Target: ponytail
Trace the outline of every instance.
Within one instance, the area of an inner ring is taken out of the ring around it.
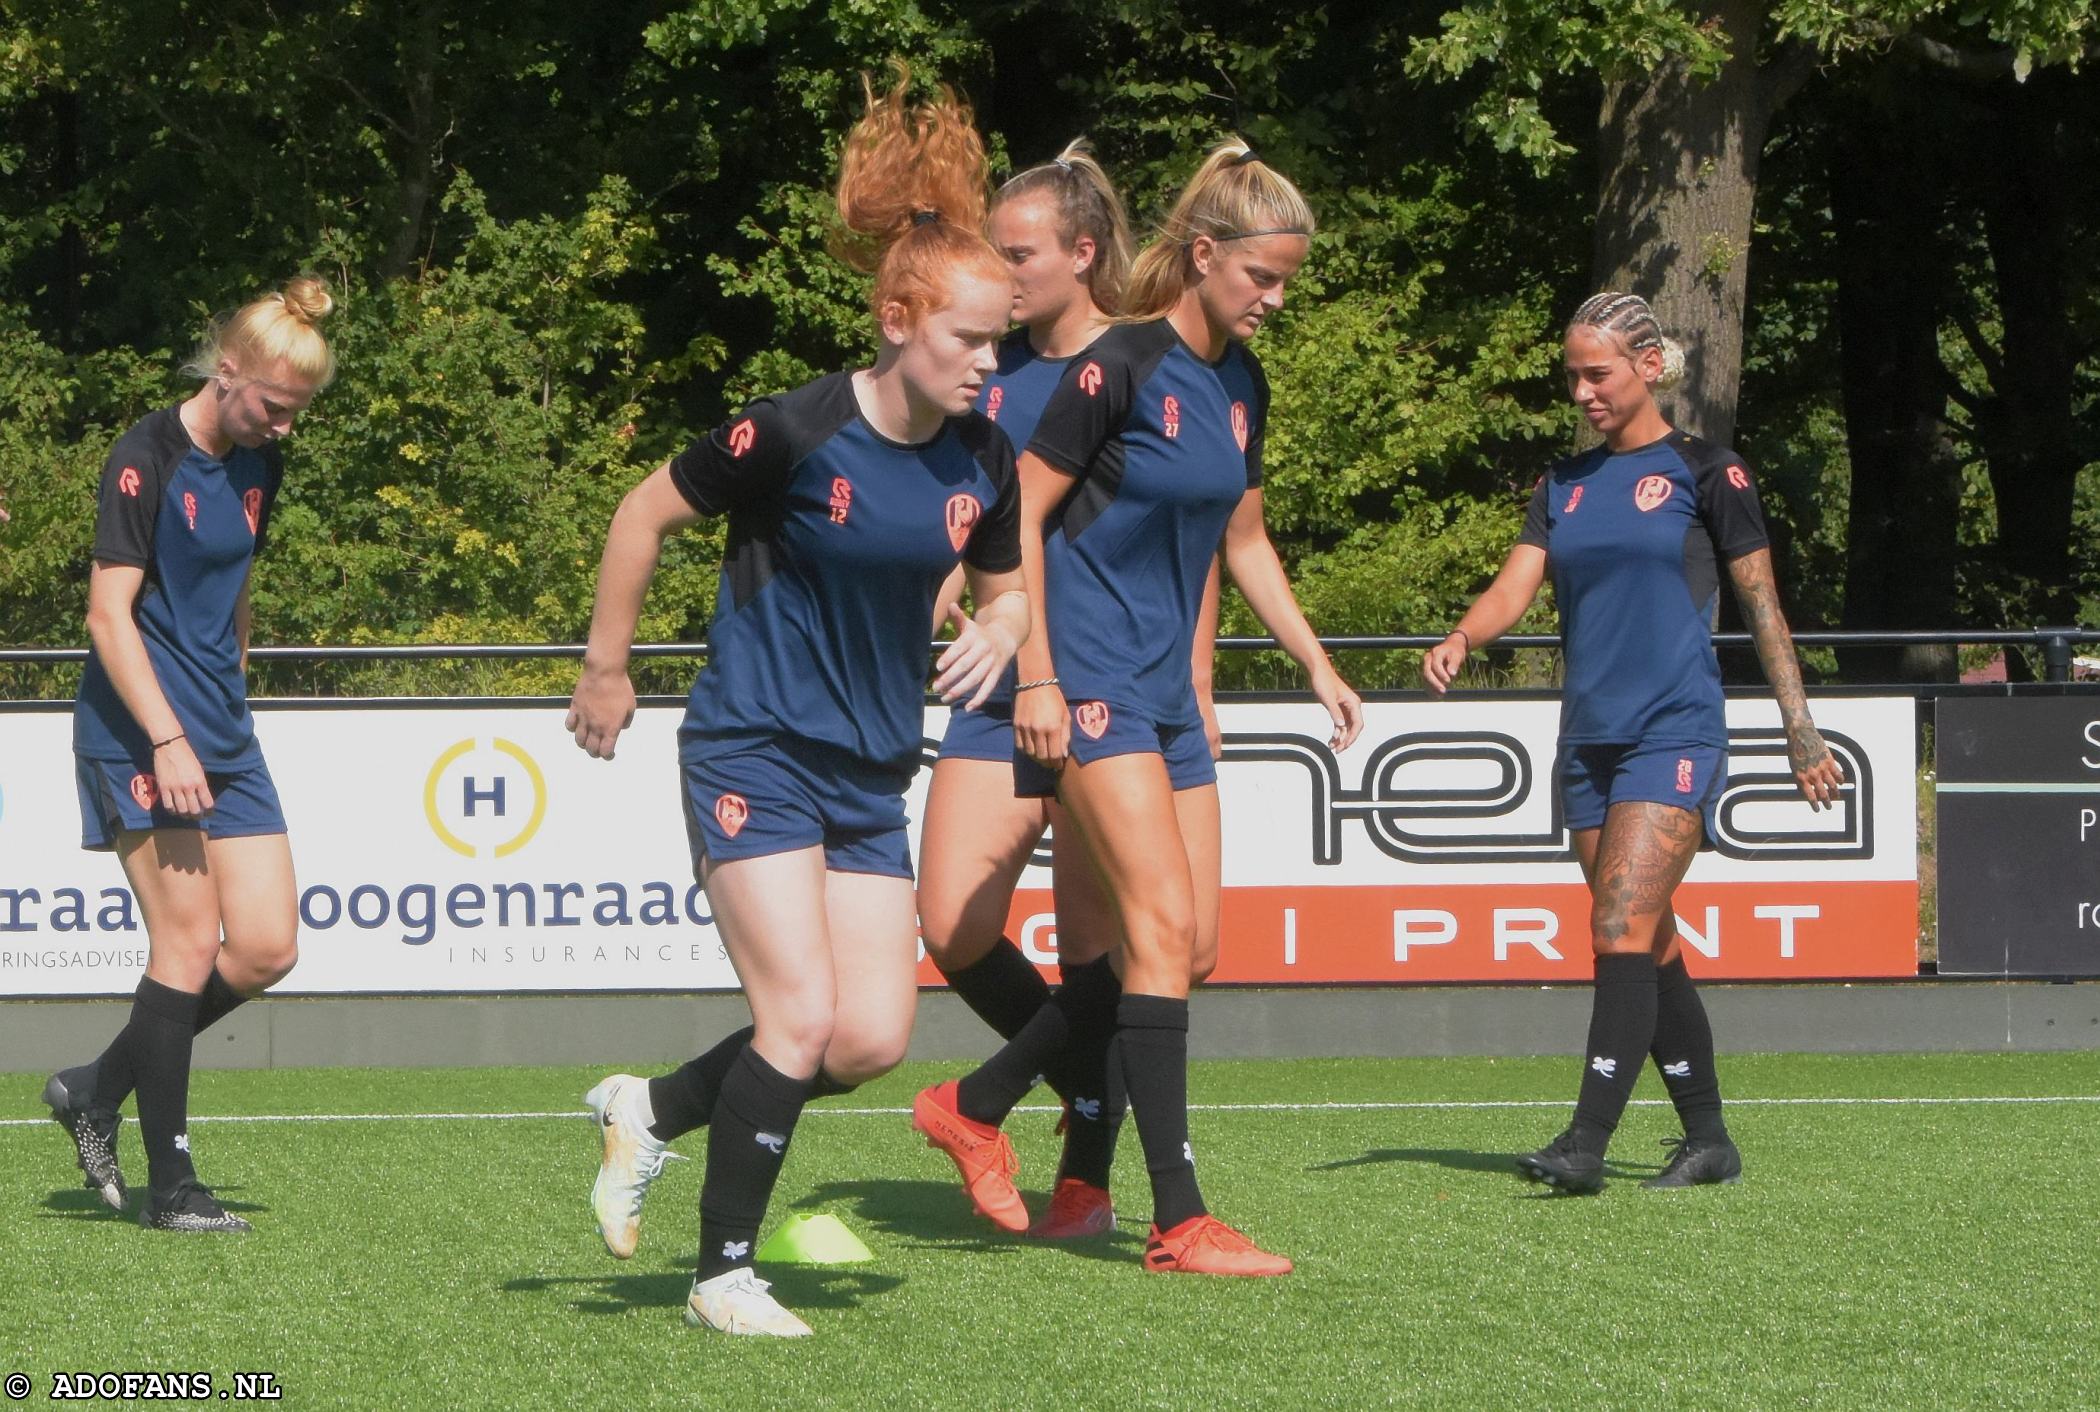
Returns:
[[[1195,275],[1191,249],[1199,235],[1219,242],[1273,234],[1312,235],[1316,224],[1311,207],[1290,180],[1257,157],[1249,145],[1235,137],[1213,149],[1182,192],[1151,243],[1137,257],[1126,288],[1122,318],[1134,321],[1158,318],[1173,310]]]
[[[892,304],[902,305],[910,324],[947,303],[950,278],[962,271],[998,281],[1010,280],[1009,270],[980,232],[986,215],[987,161],[970,109],[944,84],[931,101],[913,105],[907,99],[911,71],[902,62],[892,61],[896,85],[878,96],[868,75],[861,75],[866,111],[846,139],[836,193],[841,228],[832,242],[833,252],[852,269],[875,276],[870,302],[878,317]]]

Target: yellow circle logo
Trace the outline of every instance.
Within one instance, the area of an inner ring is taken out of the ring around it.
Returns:
[[[442,806],[441,790],[456,763],[476,752],[482,743],[472,738],[459,741],[440,754],[427,774],[423,796],[426,820],[440,842],[463,857],[508,857],[527,845],[545,819],[548,792],[543,773],[529,753],[511,741],[495,737],[488,746],[524,771],[522,781],[501,762],[493,773],[482,775],[463,770],[456,775],[460,785],[457,815],[448,822],[449,810]],[[511,819],[522,814],[524,822],[500,841],[480,848],[461,836],[461,828],[478,835],[503,832]],[[514,796],[513,782],[523,782],[530,795],[529,805]],[[483,820],[502,820],[498,825]]]

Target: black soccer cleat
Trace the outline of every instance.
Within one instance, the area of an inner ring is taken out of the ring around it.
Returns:
[[[1600,1191],[1604,1184],[1604,1169],[1601,1155],[1581,1150],[1572,1128],[1564,1131],[1546,1146],[1534,1152],[1517,1157],[1516,1165],[1527,1178],[1571,1195],[1588,1195]]]
[[[125,1207],[128,1191],[117,1162],[116,1143],[121,1117],[114,1113],[103,1114],[92,1111],[84,1095],[75,1093],[65,1081],[65,1071],[51,1075],[43,1091],[43,1101],[49,1106],[53,1118],[74,1141],[77,1164],[83,1174],[85,1188],[96,1192],[109,1208],[121,1212]]]
[[[151,1189],[140,1210],[140,1223],[144,1228],[189,1233],[249,1233],[253,1228],[245,1219],[225,1211],[209,1189],[193,1179],[185,1179],[166,1191]]]
[[[1640,1184],[1644,1189],[1674,1189],[1706,1184],[1733,1184],[1740,1181],[1742,1169],[1740,1154],[1734,1143],[1725,1136],[1717,1141],[1686,1138],[1667,1138],[1662,1140],[1664,1147],[1674,1149],[1662,1172]]]

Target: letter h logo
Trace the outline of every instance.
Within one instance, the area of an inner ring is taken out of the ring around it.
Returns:
[[[505,778],[498,774],[487,789],[478,789],[476,777],[468,776],[463,777],[463,815],[469,818],[476,817],[477,803],[486,802],[493,806],[493,815],[500,818],[506,814]]]

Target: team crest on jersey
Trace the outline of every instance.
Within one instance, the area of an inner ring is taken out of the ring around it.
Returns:
[[[125,466],[118,477],[118,485],[121,492],[126,495],[135,498],[140,494],[140,476],[135,467]]]
[[[977,497],[966,493],[953,496],[947,501],[945,518],[948,536],[954,549],[960,553],[968,539],[981,511],[981,504]]]
[[[134,775],[130,783],[130,793],[138,807],[145,810],[151,810],[155,805],[159,792],[156,778],[150,774],[140,773]]]
[[[1243,453],[1247,449],[1249,438],[1249,422],[1247,409],[1244,402],[1236,401],[1231,405],[1231,428],[1236,444]]]
[[[1103,373],[1100,363],[1091,360],[1080,369],[1078,376],[1078,385],[1089,397],[1098,395],[1103,383]]]
[[[1108,727],[1110,718],[1110,709],[1106,702],[1088,701],[1079,704],[1074,711],[1075,722],[1079,728],[1090,739],[1099,741]]]
[[[1578,485],[1573,488],[1567,501],[1562,510],[1562,514],[1569,514],[1574,512],[1581,502],[1585,489],[1584,485]]]
[[[194,493],[190,492],[183,492],[182,501],[188,528],[194,532],[197,527],[198,502]]]
[[[746,417],[735,424],[730,428],[727,439],[733,458],[740,458],[755,444],[756,430],[752,418]]]
[[[243,511],[252,537],[259,533],[259,523],[263,500],[263,495],[261,489],[251,487],[243,493]]]
[[[1180,405],[1175,395],[1169,394],[1164,397],[1162,408],[1164,435],[1169,439],[1177,439],[1180,426]]]
[[[987,419],[996,422],[1003,402],[1003,386],[995,385],[988,390],[984,411]]]
[[[1749,489],[1749,480],[1746,470],[1741,465],[1731,464],[1726,471],[1727,478],[1731,486],[1740,491]]]
[[[1691,793],[1694,787],[1694,765],[1690,758],[1681,758],[1677,761],[1676,774],[1676,791],[1685,794]]]
[[[830,518],[833,523],[842,525],[847,522],[853,496],[853,487],[845,477],[835,477],[832,483],[831,494],[829,502]]]
[[[1651,475],[1642,478],[1635,487],[1634,503],[1641,512],[1652,511],[1669,500],[1673,493],[1673,486],[1668,477],[1661,475]]]
[[[748,802],[743,796],[733,793],[726,793],[718,798],[714,808],[714,813],[717,823],[730,838],[736,837],[747,822],[750,812]]]

